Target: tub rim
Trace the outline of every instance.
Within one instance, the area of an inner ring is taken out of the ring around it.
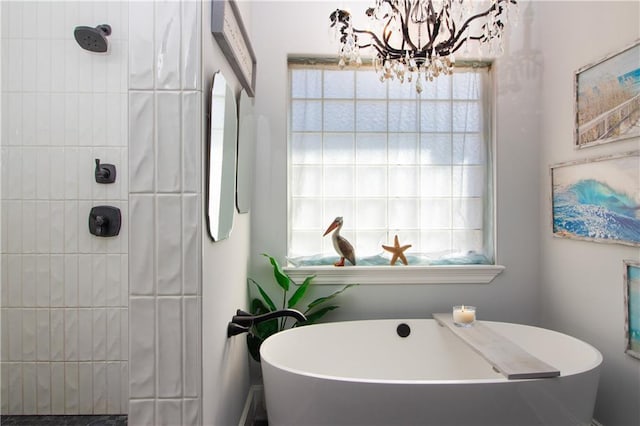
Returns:
[[[314,324],[302,327],[294,327],[274,334],[265,339],[260,348],[261,363],[265,362],[271,367],[296,375],[317,379],[351,383],[400,385],[425,385],[432,384],[451,385],[462,384],[513,383],[556,380],[568,377],[587,373],[600,368],[603,362],[603,357],[600,351],[592,345],[575,337],[561,332],[541,327],[524,324],[495,321],[481,321],[487,324],[505,324],[522,327],[537,329],[561,335],[578,342],[593,352],[595,356],[595,362],[590,367],[579,371],[561,375],[553,378],[517,379],[508,379],[502,375],[496,378],[476,379],[415,379],[410,380],[402,379],[374,379],[339,376],[315,373],[285,366],[281,363],[277,363],[264,356],[263,351],[264,345],[274,336],[299,332],[307,327],[320,327],[345,323],[386,322],[398,323],[409,322],[437,322],[432,318],[394,318],[391,319],[349,320]]]

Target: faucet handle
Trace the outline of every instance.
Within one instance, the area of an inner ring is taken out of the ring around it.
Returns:
[[[234,323],[242,326],[251,327],[253,324],[253,322],[256,317],[251,315],[246,315],[246,313],[238,313],[232,317],[232,323]]]
[[[242,326],[233,322],[229,322],[228,324],[227,331],[227,336],[228,338],[233,336],[239,334],[246,332],[249,332],[249,327]]]
[[[238,316],[251,316],[252,314],[243,310],[239,309],[237,309],[236,314]]]

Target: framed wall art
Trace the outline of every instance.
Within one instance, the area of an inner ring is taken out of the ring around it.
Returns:
[[[640,262],[629,260],[623,261],[624,269],[624,283],[625,327],[625,337],[626,345],[625,352],[631,356],[640,359]]]
[[[551,166],[553,235],[559,237],[609,243],[615,243],[640,247],[640,151],[631,152],[593,159],[569,162]]]
[[[588,65],[576,71],[574,79],[575,97],[575,123],[574,138],[575,146],[579,148],[612,142],[633,137],[640,136],[640,40],[636,40],[632,45],[604,58],[593,64]]]
[[[256,75],[256,58],[238,8],[235,0],[212,0],[211,32],[225,55],[242,86],[250,97],[254,97],[255,93]]]

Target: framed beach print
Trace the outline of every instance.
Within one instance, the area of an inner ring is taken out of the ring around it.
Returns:
[[[630,260],[623,261],[624,266],[625,326],[625,335],[626,345],[625,352],[631,356],[640,359],[640,262]]]
[[[640,247],[640,151],[631,152],[593,159],[569,162],[551,166],[553,236],[599,242],[614,243]]]
[[[581,148],[615,141],[640,136],[640,39],[631,45],[590,65],[584,67],[576,71],[574,80],[575,94],[575,123],[574,140],[577,148]]]

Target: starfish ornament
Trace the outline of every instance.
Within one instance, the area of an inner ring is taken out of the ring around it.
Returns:
[[[403,252],[413,245],[408,245],[400,246],[397,234],[394,238],[394,246],[381,245],[383,249],[392,253],[393,253],[390,263],[390,265],[395,265],[395,264],[399,258],[402,261],[404,265],[408,265],[408,262]]]

